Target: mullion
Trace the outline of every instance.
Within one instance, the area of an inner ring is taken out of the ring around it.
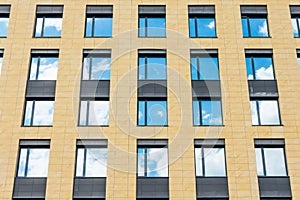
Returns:
[[[202,176],[206,177],[205,176],[206,174],[205,173],[205,164],[204,153],[204,149],[205,148],[201,147],[201,151],[202,157],[201,156],[202,162]]]
[[[25,170],[24,177],[27,177],[28,165],[30,150],[30,148],[27,148],[26,159]]]
[[[89,80],[91,80],[92,76],[92,69],[93,61],[93,57],[89,57]]]
[[[266,168],[265,157],[264,152],[264,148],[260,148],[261,150],[262,157],[263,171],[264,176],[267,176]]]
[[[83,165],[83,177],[87,176],[86,175],[86,160],[87,148],[84,148],[84,152]]]
[[[195,36],[198,37],[199,37],[198,34],[198,25],[197,18],[195,15],[194,19],[195,27]]]
[[[87,108],[86,113],[86,125],[89,125],[89,110],[90,102],[91,101],[87,100],[87,105],[86,110]]]
[[[39,70],[40,65],[40,61],[41,57],[40,56],[36,57],[38,58],[37,64],[36,75],[35,80],[38,80]]]
[[[203,125],[202,118],[202,100],[198,100],[199,108],[199,113],[200,121],[200,125]]]
[[[145,154],[144,161],[144,175],[146,178],[148,174],[147,173],[147,151],[148,153],[147,148],[146,146],[144,149],[144,156]]]
[[[93,16],[92,21],[92,37],[94,37],[94,32],[95,20],[95,16]]]
[[[253,76],[253,80],[256,80],[256,75],[254,62],[254,58],[252,55],[251,59],[251,63]]]
[[[258,120],[258,124],[261,125],[260,112],[259,107],[260,109],[259,105],[259,101],[256,100],[255,102],[256,102],[257,116]]]
[[[45,36],[44,35],[44,26],[45,20],[45,16],[43,16],[42,27],[41,33],[41,37]]]
[[[251,36],[250,23],[250,18],[248,17],[246,17],[247,21],[248,31],[248,37],[253,37]]]
[[[145,80],[148,80],[148,58],[146,55],[144,64],[145,66],[144,72],[145,74]]]
[[[35,100],[33,100],[32,103],[32,108],[31,115],[30,126],[33,126],[34,113],[35,105]]]
[[[298,37],[300,37],[300,32],[299,19],[300,18],[296,17],[296,21],[298,34]]]
[[[144,106],[144,111],[145,115],[144,113],[145,119],[145,125],[148,125],[148,120],[147,122],[148,115],[147,111],[148,112],[147,106],[148,107],[147,103],[148,104],[147,100],[145,100],[145,101]]]
[[[148,17],[145,17],[145,37],[148,37],[148,29],[147,31],[148,27]]]
[[[197,79],[200,80],[200,58],[198,55],[196,60],[197,64],[196,62],[197,65]]]

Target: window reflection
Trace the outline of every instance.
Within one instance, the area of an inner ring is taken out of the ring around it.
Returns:
[[[252,117],[252,124],[255,125],[280,125],[279,105],[277,100],[252,100],[251,102],[250,100],[250,105]]]
[[[5,17],[0,17],[0,37],[6,37],[7,35],[8,26],[9,20],[9,16]]]
[[[218,58],[214,57],[191,57],[191,76],[192,80],[219,80],[218,62]]]
[[[219,100],[194,100],[193,103],[193,112],[194,124],[195,126],[210,125],[221,125],[223,124],[222,115],[221,101]]]
[[[299,30],[300,26],[299,22],[299,18],[297,17],[291,19],[293,31],[294,37],[300,37]]]
[[[32,80],[55,80],[57,79],[58,61],[58,57],[42,57],[38,56],[40,57],[32,57],[31,62],[30,72],[30,76],[29,79]]]
[[[167,148],[138,148],[138,176],[151,177],[168,177],[168,152]]]
[[[54,101],[37,101],[33,100],[35,101],[26,101],[26,105],[24,119],[24,126],[48,126],[52,125],[53,116],[54,110]]]
[[[248,80],[274,80],[273,62],[271,57],[247,57],[246,60],[247,74]]]
[[[266,18],[253,17],[243,16],[242,19],[242,24],[243,36],[246,37],[269,37],[268,28],[267,18],[265,17]]]
[[[150,125],[158,126],[162,126],[167,125],[167,102],[165,101],[138,101],[138,125],[143,126]]]
[[[84,126],[95,126],[108,125],[109,119],[109,101],[81,101],[80,108],[79,125]]]
[[[166,80],[166,75],[167,71],[166,66],[166,57],[158,57],[144,56],[146,57],[139,56],[139,80]]]
[[[19,162],[18,173],[18,177],[47,177],[48,169],[49,153],[49,149],[43,148],[21,148],[20,153]]]
[[[35,33],[35,37],[59,37],[61,36],[62,24],[62,18],[60,17],[48,17],[42,16],[44,17],[37,17],[36,22]]]
[[[98,16],[94,16],[92,17],[87,17],[86,22],[86,28],[85,37],[111,37],[112,35],[112,16],[104,16],[102,17]]]
[[[90,57],[86,57],[84,58],[83,75],[82,79],[85,80],[110,80],[110,67],[111,59],[108,57],[96,57],[92,56]]]
[[[216,37],[215,18],[209,17],[203,17],[197,16],[199,17],[190,17],[189,20],[189,30],[190,36],[191,38],[200,37]]]
[[[139,37],[166,37],[166,21],[165,17],[139,17]]]

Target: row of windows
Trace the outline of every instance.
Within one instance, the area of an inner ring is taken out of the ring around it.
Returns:
[[[140,126],[161,126],[168,125],[167,98],[162,99],[156,98],[138,98],[138,106],[137,123]],[[197,98],[193,97],[193,123],[195,126],[218,125],[223,125],[222,108],[221,98],[208,97],[202,98]],[[52,121],[54,110],[54,97],[46,99],[44,98],[35,98],[31,97],[26,99],[23,126],[47,126],[52,125]],[[80,111],[78,123],[81,126],[107,126],[109,122],[109,97],[102,99],[86,99],[82,98],[80,104]],[[203,81],[206,85],[211,81],[220,81],[219,72],[218,53],[211,54],[191,54],[190,61],[191,82]],[[281,125],[278,97],[269,98],[250,98],[250,105],[253,125]],[[159,80],[167,80],[167,69],[166,54],[155,54],[153,49],[150,54],[139,54],[138,59],[138,80],[156,81]],[[263,50],[256,50],[260,55],[246,53],[246,65],[248,81],[275,81],[275,76],[273,64],[272,53],[264,54]],[[111,54],[105,53],[84,55],[82,71],[82,81],[110,81],[110,76]],[[29,81],[42,80],[56,80],[58,68],[58,52],[54,54],[50,52],[41,54],[32,53],[30,68],[28,79]]]
[[[189,18],[189,36],[192,38],[196,38],[207,37],[214,38],[218,35],[216,33],[215,6],[188,6]],[[112,37],[113,15],[113,6],[86,6],[85,37]],[[166,15],[165,6],[139,6],[139,20],[138,18],[139,37],[166,37]],[[34,37],[60,37],[61,35],[62,28],[63,6],[44,6],[38,5],[36,12],[36,19],[34,33]],[[241,6],[241,16],[243,37],[270,37],[268,25],[268,17],[267,6]],[[300,15],[300,6],[290,6],[292,27],[293,29],[294,37],[300,37],[299,19]],[[2,6],[4,7],[8,7],[6,12],[1,13],[0,30],[0,37],[6,37],[8,27],[10,6]]]
[[[201,176],[210,177],[221,177],[227,176],[226,169],[225,146],[216,144],[214,145],[205,145],[205,143],[201,145],[195,143],[194,155],[195,157],[195,173],[197,177]],[[77,145],[76,155],[75,176],[78,177],[106,177],[107,155],[107,146],[99,145]],[[137,177],[168,177],[168,165],[168,146],[153,146],[137,145]],[[50,148],[51,147],[38,145],[39,146],[20,146],[17,177],[47,177]],[[263,146],[256,145],[255,148],[257,172],[258,176],[288,176],[287,169],[284,146],[269,145]]]

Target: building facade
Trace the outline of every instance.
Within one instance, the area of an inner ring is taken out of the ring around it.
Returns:
[[[221,1],[213,0],[167,1],[148,0],[138,1],[116,0],[59,0],[37,1],[5,0],[0,3],[0,54],[1,58],[0,95],[0,134],[1,144],[0,199],[45,199],[49,200],[68,199],[168,199],[172,200],[191,199],[224,199],[237,200],[278,199],[300,199],[300,114],[300,80],[300,20],[300,0],[250,0],[246,1],[230,0]]]

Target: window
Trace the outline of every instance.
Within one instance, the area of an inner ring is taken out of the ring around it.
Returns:
[[[300,13],[300,6],[290,6],[291,20],[292,24],[293,32],[295,38],[298,37],[300,37],[300,25],[299,21]]]
[[[168,177],[168,150],[167,145],[160,145],[153,143],[155,144],[149,145],[138,145],[137,153],[138,153],[137,161],[138,165],[137,170],[138,170],[137,175],[139,177]],[[149,140],[150,143],[153,140]]]
[[[54,50],[46,50],[44,51],[32,50],[31,62],[29,80],[55,80],[57,79],[58,61],[58,51]]]
[[[252,124],[255,125],[280,125],[280,117],[278,101],[276,100],[251,100],[250,103],[252,119]]]
[[[21,140],[20,142],[19,159],[18,166],[17,177],[47,177],[48,171],[49,153],[50,141],[46,140],[28,141],[30,140]]]
[[[6,37],[7,35],[8,26],[10,13],[10,5],[0,5],[0,37]]]
[[[39,5],[41,6],[37,6],[36,15],[36,20],[34,37],[60,37],[61,35],[62,26],[63,6],[43,6]]]
[[[1,74],[2,68],[3,58],[4,50],[2,49],[0,49],[0,76]]]
[[[299,73],[300,71],[300,50],[297,50],[297,55],[298,67]]]
[[[258,54],[254,55],[246,54],[246,62],[247,74],[248,80],[273,80],[275,79],[273,67],[273,62],[272,55],[263,55],[265,54],[256,55]]]
[[[166,25],[165,10],[165,6],[139,6],[139,26],[138,24],[139,32],[139,37],[166,37]]]
[[[216,37],[216,33],[215,12],[215,7],[213,6],[189,6],[189,32],[190,38],[213,37],[211,38]]]
[[[110,80],[110,72],[111,58],[111,54],[110,50],[91,50],[93,51],[84,50],[84,62],[83,67],[82,80]]]
[[[148,100],[139,100],[138,103],[138,125],[141,126],[164,126],[168,125],[167,108],[167,101],[158,101],[152,100],[154,101]]]
[[[191,56],[190,60],[191,64],[191,79],[194,80],[219,80],[219,73],[218,60],[218,56],[217,51],[211,50],[207,50],[207,52],[203,54],[194,54],[191,50]],[[212,51],[213,53],[210,52]]]
[[[167,75],[166,58],[166,51],[164,50],[152,50],[154,51],[148,50],[139,50],[138,70],[139,80],[166,80]]]
[[[82,126],[107,126],[109,122],[109,101],[99,100],[81,100],[80,105],[80,110],[79,125]]]
[[[99,140],[84,140],[82,141],[77,141],[77,149],[76,170],[76,177],[106,177],[107,169],[106,171],[107,155],[107,141]]]
[[[256,163],[258,176],[287,176],[286,162],[285,157],[285,153],[284,146],[280,145],[268,144],[269,145],[263,144],[264,145],[259,144],[255,144]],[[255,143],[260,143],[258,142],[262,140],[255,140]],[[266,141],[262,143],[264,143],[268,141],[269,140],[263,140],[261,141]],[[277,140],[276,144],[277,143],[283,140]]]
[[[51,126],[52,124],[54,109],[54,101],[38,100],[26,100],[25,106],[24,123],[23,121],[24,126]]]
[[[265,6],[241,6],[242,27],[243,33],[243,37],[269,37],[268,25],[267,16],[267,7]]]
[[[200,99],[202,100],[193,100],[193,113],[194,125],[197,126],[204,126],[208,125],[212,126],[215,125],[221,125],[223,124],[222,119],[222,113],[221,102],[220,100]]]
[[[225,153],[224,144],[220,145],[220,142],[224,143],[225,142],[221,139],[219,143],[217,140],[214,144],[205,144],[205,143],[209,142],[213,143],[213,140],[207,139],[207,141],[203,140],[196,140],[195,143],[195,156],[196,172],[196,176],[199,177],[225,177],[226,175],[226,170]]]
[[[113,10],[113,6],[87,6],[86,9],[86,24],[85,37],[111,37],[112,35],[112,24]]]

